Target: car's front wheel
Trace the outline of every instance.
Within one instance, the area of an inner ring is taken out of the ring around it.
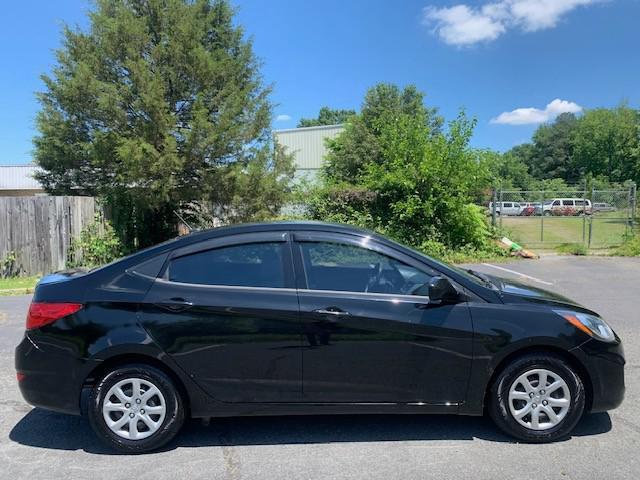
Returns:
[[[184,421],[184,409],[182,399],[173,382],[165,373],[151,366],[139,364],[118,367],[106,374],[92,390],[88,412],[90,423],[97,435],[105,442],[121,451],[133,453],[150,451],[158,448],[170,441],[178,432]]]
[[[518,358],[500,372],[489,391],[489,413],[498,426],[504,431],[520,440],[537,443],[550,442],[568,436],[582,416],[585,406],[585,389],[580,377],[570,364],[558,355],[541,353],[523,356]]]

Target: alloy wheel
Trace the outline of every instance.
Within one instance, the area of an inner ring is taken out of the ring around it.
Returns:
[[[571,404],[571,395],[568,385],[558,374],[546,369],[538,368],[527,371],[519,376],[512,384],[509,390],[508,401],[510,412],[514,419],[521,425],[532,430],[541,431],[550,429],[561,423],[569,411]]]
[[[162,391],[149,381],[139,378],[128,378],[118,382],[110,388],[103,401],[102,412],[104,420],[109,429],[117,435],[128,440],[141,440],[149,437],[155,433],[163,423],[166,413],[166,403]]]

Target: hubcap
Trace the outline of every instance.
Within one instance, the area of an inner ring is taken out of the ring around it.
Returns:
[[[152,383],[146,380],[137,378],[129,378],[116,383],[108,392],[104,399],[102,409],[104,420],[109,429],[120,437],[131,440],[141,440],[154,434],[162,424],[166,413],[166,403],[161,391]]]
[[[510,411],[514,419],[520,424],[529,429],[538,431],[552,428],[560,423],[565,417],[569,411],[571,400],[571,396],[567,383],[557,374],[547,369],[532,369],[519,376],[511,385],[508,398]]]

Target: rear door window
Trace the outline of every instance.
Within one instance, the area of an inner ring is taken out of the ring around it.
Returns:
[[[167,277],[169,281],[192,284],[228,286],[285,288],[285,277],[283,259],[285,242],[273,242],[271,243],[253,243],[229,246],[198,252],[180,257],[171,260],[168,268]]]

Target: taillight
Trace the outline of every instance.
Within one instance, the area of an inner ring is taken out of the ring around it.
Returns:
[[[82,308],[82,304],[72,303],[44,303],[31,303],[27,317],[26,324],[26,329],[29,330],[39,328],[52,323],[59,319],[72,314],[78,311]]]

